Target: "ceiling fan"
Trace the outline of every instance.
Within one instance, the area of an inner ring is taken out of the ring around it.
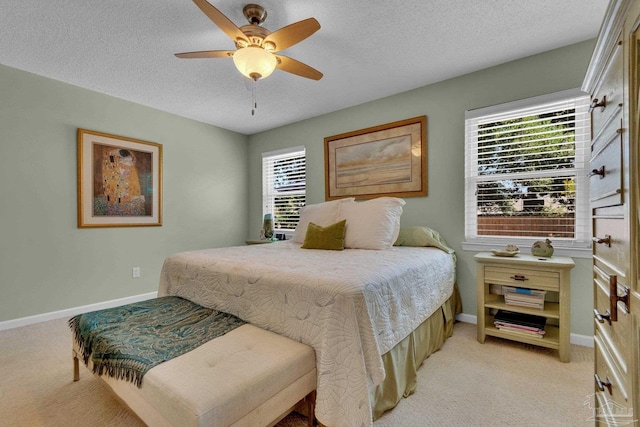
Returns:
[[[222,30],[235,42],[237,50],[219,50],[188,52],[175,54],[180,58],[221,58],[232,57],[237,69],[244,75],[256,81],[267,77],[277,68],[283,71],[314,80],[319,80],[324,76],[321,72],[299,61],[277,53],[294,45],[307,38],[320,29],[320,23],[314,18],[309,18],[286,26],[272,33],[261,25],[267,17],[267,12],[262,6],[255,4],[248,4],[243,8],[243,12],[250,24],[238,27],[229,19],[217,9],[205,0],[193,0],[196,5]]]

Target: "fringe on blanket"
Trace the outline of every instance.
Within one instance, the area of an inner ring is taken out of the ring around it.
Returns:
[[[134,383],[137,387],[141,387],[144,374],[147,367],[144,363],[129,359],[111,360],[100,360],[92,359],[92,371],[94,374],[101,375],[105,374],[116,379],[123,380]],[[72,336],[80,351],[80,356],[86,367],[93,351],[93,340],[85,341],[80,333],[79,325],[80,319],[79,315],[68,320],[68,324],[72,332]]]

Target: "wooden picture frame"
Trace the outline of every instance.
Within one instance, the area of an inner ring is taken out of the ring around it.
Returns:
[[[162,145],[145,141],[82,129],[78,129],[77,136],[78,186],[77,190],[78,208],[78,228],[105,227],[162,226]]]
[[[362,199],[384,196],[403,197],[427,196],[427,160],[426,115],[324,138],[325,150],[325,200],[331,200],[347,197]]]

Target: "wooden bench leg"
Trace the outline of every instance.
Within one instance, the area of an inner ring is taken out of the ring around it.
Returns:
[[[77,355],[75,351],[73,351],[73,381],[75,382],[79,380],[79,361]]]
[[[306,396],[304,400],[305,400],[307,406],[308,422],[308,427],[315,427],[315,409],[316,391],[314,390]]]

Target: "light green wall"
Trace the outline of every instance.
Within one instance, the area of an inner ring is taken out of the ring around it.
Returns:
[[[427,115],[429,196],[424,198],[407,198],[402,225],[428,225],[438,229],[458,252],[458,281],[466,314],[476,315],[473,252],[463,251],[464,111],[580,86],[595,42],[591,41],[526,58],[249,137],[0,65],[0,293],[0,321],[14,319],[156,291],[162,262],[168,254],[184,250],[242,244],[245,237],[257,237],[261,224],[261,152],[305,144],[307,150],[308,204],[324,201],[324,137],[415,116]],[[76,228],[76,131],[79,127],[163,144],[163,227],[80,229]],[[592,335],[592,305],[590,261],[578,258],[572,274],[572,333]],[[142,278],[131,279],[131,267],[141,266]]]
[[[458,253],[458,282],[463,302],[464,314],[476,315],[474,252],[462,250],[461,243],[464,238],[464,114],[467,110],[573,88],[580,87],[594,46],[594,41],[588,41],[469,74],[393,96],[254,135],[249,138],[249,210],[248,237],[257,237],[261,222],[261,152],[305,144],[307,151],[307,204],[324,202],[324,137],[421,115],[427,115],[428,165],[428,181],[429,193],[427,197],[407,198],[401,225],[427,225],[439,230]],[[583,335],[592,335],[592,301],[590,259],[576,259],[576,267],[572,272],[572,332]]]
[[[0,65],[0,321],[9,320],[156,291],[162,262],[167,255],[179,251],[243,243],[247,230],[247,137],[243,135]],[[159,227],[136,227],[93,229],[77,229],[76,132],[78,127],[163,144],[163,225]],[[132,279],[131,268],[141,266],[142,278]]]

